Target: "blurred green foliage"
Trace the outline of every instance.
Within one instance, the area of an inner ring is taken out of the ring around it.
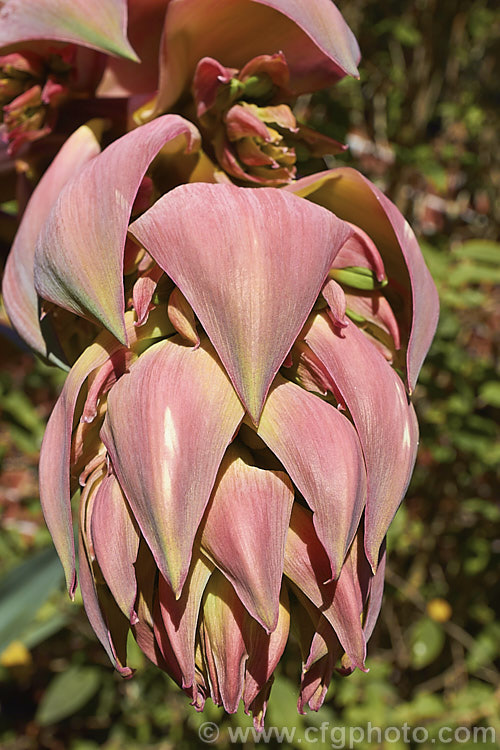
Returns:
[[[272,692],[267,719],[268,726],[295,728],[295,737],[270,740],[270,747],[305,747],[313,736],[316,749],[341,745],[319,740],[322,721],[336,728],[422,726],[430,733],[426,744],[387,740],[372,743],[358,739],[354,747],[464,747],[460,738],[441,745],[438,733],[442,726],[493,728],[500,739],[500,623],[498,617],[500,509],[495,491],[500,456],[498,359],[500,319],[500,246],[497,242],[499,214],[493,198],[499,187],[498,99],[493,72],[498,61],[499,13],[489,0],[391,0],[383,4],[370,0],[338,3],[358,37],[363,54],[360,82],[345,80],[331,92],[321,92],[298,102],[298,115],[331,136],[351,141],[351,153],[334,163],[350,162],[379,184],[402,209],[418,232],[424,253],[439,289],[442,308],[438,331],[414,396],[421,427],[421,447],[413,481],[388,535],[389,563],[383,611],[369,647],[369,673],[334,679],[323,710],[300,717],[295,710],[300,669],[298,647],[291,641]],[[6,365],[0,377],[0,470],[0,745],[3,750],[164,750],[203,747],[197,731],[204,721],[216,722],[221,732],[215,747],[253,747],[253,739],[230,743],[229,728],[251,726],[242,711],[230,718],[211,704],[198,715],[168,677],[150,667],[133,641],[130,645],[131,663],[138,671],[131,681],[122,681],[111,669],[86,620],[79,601],[73,606],[61,591],[62,575],[41,516],[36,487],[36,461],[45,422],[61,384],[61,376],[2,339]],[[305,171],[325,167],[321,162],[302,166]]]

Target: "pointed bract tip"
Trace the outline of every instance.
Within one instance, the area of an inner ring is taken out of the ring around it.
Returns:
[[[116,669],[120,675],[123,679],[129,679],[134,676],[135,671],[129,667],[125,667],[117,666]]]
[[[67,577],[67,590],[71,601],[74,601],[75,597],[76,590],[78,585],[77,576],[75,571],[73,571],[72,576],[68,579]]]
[[[109,47],[110,54],[118,56],[135,63],[141,64],[141,58],[137,54],[131,45],[127,41],[127,43]]]
[[[278,624],[279,611],[277,610],[270,619],[268,612],[259,613],[257,620],[261,625],[265,631],[267,635],[271,635],[275,631]]]
[[[125,320],[123,315],[120,316],[115,314],[108,317],[104,313],[94,314],[95,318],[117,339],[119,343],[128,348],[129,346],[129,339]]]
[[[111,331],[113,334],[122,345],[128,348],[129,344],[129,340],[125,325],[124,325],[122,330],[119,330],[115,332]]]
[[[258,428],[260,421],[263,408],[263,403],[256,411],[252,410],[247,407],[247,412],[251,422],[254,427]],[[246,406],[245,401],[242,399],[244,405]]]
[[[127,17],[127,6],[125,0],[38,0],[34,3],[29,0],[9,0],[0,4],[0,47],[9,46],[23,42],[46,40],[80,45],[135,62],[141,61],[131,45],[126,35]]]
[[[365,547],[365,552],[373,575],[375,575],[377,571],[378,567],[378,563],[376,561],[375,564],[372,560],[371,555],[369,555]]]
[[[172,570],[171,566],[168,569],[168,576],[166,571],[161,570],[161,573],[170,587],[174,595],[176,601],[179,601],[182,595],[184,587],[189,570],[189,564],[186,570],[182,571],[178,568]]]
[[[373,575],[375,575],[377,571],[379,566],[379,562],[380,546],[376,549],[376,554],[373,554],[374,550],[371,548],[369,548],[367,542],[370,541],[365,538],[364,549],[366,557]]]

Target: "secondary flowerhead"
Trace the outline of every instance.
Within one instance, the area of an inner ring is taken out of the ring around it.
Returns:
[[[12,53],[0,57],[0,104],[3,114],[0,129],[1,138],[9,147],[9,153],[14,156],[24,144],[33,142],[49,134],[54,128],[61,105],[73,96],[79,85],[75,65],[76,47],[70,45],[49,50],[42,54],[34,52]],[[97,78],[85,81],[90,92],[97,82]],[[98,76],[100,70],[94,69]]]
[[[23,0],[6,0],[0,7],[0,65],[0,136],[9,147],[9,153],[14,156],[23,145],[38,140],[52,132],[56,124],[60,108],[70,100],[92,97],[105,69],[107,54],[114,55],[138,62],[138,58],[126,37],[127,7],[125,0],[103,0],[86,2],[62,0],[39,0],[36,4]]]
[[[225,172],[242,182],[270,186],[280,186],[292,181],[296,174],[296,144],[315,156],[336,153],[344,149],[339,143],[298,124],[289,105],[292,98],[290,88],[290,72],[284,55],[280,53],[273,55],[261,55],[248,62],[241,71],[224,67],[212,58],[204,58],[199,62],[195,72],[193,90],[198,120],[203,133],[212,145],[216,159]]]

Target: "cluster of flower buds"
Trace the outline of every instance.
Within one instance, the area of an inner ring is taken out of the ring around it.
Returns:
[[[241,71],[226,68],[212,58],[202,58],[196,69],[193,85],[193,92],[198,120],[203,134],[212,145],[217,162],[225,172],[243,183],[252,183],[264,186],[282,186],[296,178],[296,144],[305,148],[310,156],[322,156],[343,151],[344,147],[339,143],[304,126],[299,126],[291,108],[285,102],[290,99],[288,66],[284,54],[271,55],[262,55],[252,59]]]
[[[178,0],[128,3],[130,38],[142,62],[138,64],[126,36],[127,4],[122,0],[38,0],[36,13],[29,0],[7,0],[0,10],[0,44],[10,45],[3,58],[4,124],[21,97],[47,88],[36,56],[10,49],[39,38],[80,45],[98,50],[101,61],[96,97],[127,96],[132,117],[119,137],[109,137],[109,120],[95,119],[73,131],[48,167],[27,205],[6,266],[2,293],[12,324],[36,353],[69,371],[48,425],[40,458],[40,494],[45,518],[63,565],[70,595],[79,581],[88,618],[118,672],[130,677],[125,645],[130,631],[149,659],[172,676],[200,710],[208,697],[231,713],[242,703],[261,728],[275,671],[291,631],[300,644],[303,660],[298,709],[321,707],[332,674],[365,670],[366,646],[376,622],[382,600],[386,533],[409,484],[417,450],[418,428],[410,397],[437,323],[437,294],[413,233],[395,205],[357,171],[343,166],[300,178],[295,149],[305,143],[313,154],[333,153],[342,147],[297,123],[292,108],[296,97],[355,74],[359,53],[351,32],[330,0]],[[73,515],[78,516],[78,566],[74,546]],[[42,121],[32,114],[33,133],[41,134]],[[163,35],[145,31],[162,19]],[[24,112],[23,133],[30,132],[29,108]],[[80,487],[79,514],[70,502]],[[88,24],[88,6],[96,6],[94,24]],[[60,26],[49,25],[56,7]]]
[[[0,103],[3,113],[3,120],[1,128],[3,141],[9,145],[9,153],[14,156],[23,144],[35,141],[49,134],[54,128],[59,108],[69,96],[68,82],[72,70],[71,59],[75,50],[71,49],[52,54],[44,58],[39,54],[31,52],[9,54],[0,57]]]

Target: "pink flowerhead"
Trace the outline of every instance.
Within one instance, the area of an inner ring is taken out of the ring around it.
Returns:
[[[53,192],[49,203],[35,190],[31,212],[39,224],[34,240],[25,224],[6,276],[5,295],[20,330],[46,345],[36,313],[40,299],[105,329],[74,363],[47,427],[39,465],[43,510],[73,593],[76,581],[70,496],[80,483],[79,578],[87,615],[116,668],[127,677],[126,638],[130,629],[146,655],[176,680],[200,709],[207,697],[233,713],[241,701],[261,727],[275,669],[285,646],[291,617],[299,624],[303,664],[298,709],[320,708],[333,670],[343,673],[365,668],[366,644],[376,621],[382,596],[385,534],[405,492],[415,459],[419,431],[409,396],[436,323],[438,299],[414,237],[396,208],[354,170],[340,168],[276,189],[193,182],[162,192],[161,152],[179,141],[196,156],[200,135],[181,117],[167,115],[135,129],[100,153],[86,131],[77,136],[87,144],[86,158],[71,144],[46,181]],[[24,282],[24,298],[17,297],[16,278]],[[66,157],[75,165],[69,176]]]

